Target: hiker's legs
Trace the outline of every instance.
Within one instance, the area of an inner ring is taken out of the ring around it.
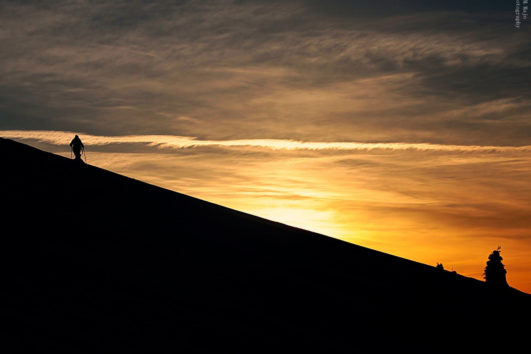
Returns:
[[[81,148],[79,147],[74,147],[73,150],[74,156],[75,154],[75,159],[77,160],[81,160]]]

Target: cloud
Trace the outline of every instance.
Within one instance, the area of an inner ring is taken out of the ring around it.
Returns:
[[[273,139],[250,139],[228,140],[203,140],[192,137],[163,135],[102,136],[81,134],[84,144],[88,146],[97,146],[115,144],[144,144],[155,147],[179,149],[210,146],[219,147],[254,147],[271,149],[302,150],[409,150],[432,151],[485,152],[504,152],[531,151],[531,145],[519,146],[489,146],[467,145],[450,145],[419,143],[370,143],[348,142],[320,142]],[[57,131],[11,131],[0,131],[0,136],[12,139],[30,140],[57,145],[66,145],[76,133]]]
[[[56,1],[51,5],[35,2],[7,2],[2,4],[0,37],[6,49],[0,57],[2,80],[0,87],[0,128],[85,131],[97,135],[168,134],[213,139],[254,139],[261,138],[313,140],[400,141],[465,144],[474,130],[474,144],[488,145],[490,135],[501,128],[492,121],[467,122],[466,110],[483,104],[520,98],[523,111],[507,121],[495,144],[523,144],[528,138],[529,124],[524,111],[531,106],[528,98],[529,61],[525,50],[530,40],[518,33],[499,32],[502,9],[486,4],[465,9],[453,3],[446,6],[402,1],[400,15],[385,11],[388,3],[370,6],[359,3],[332,2],[330,8],[353,10],[320,13],[322,2],[207,1],[163,2],[114,2]],[[456,19],[451,30],[434,31],[432,27],[447,21],[450,12]],[[387,14],[380,18],[364,19],[359,10],[364,8]],[[478,19],[490,18],[488,27],[477,27]],[[443,112],[464,112],[448,121]],[[506,120],[502,113],[497,113],[497,120]]]

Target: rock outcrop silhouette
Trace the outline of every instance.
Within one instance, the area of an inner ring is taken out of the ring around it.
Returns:
[[[527,335],[512,317],[529,316],[530,296],[508,287],[503,294],[491,292],[484,282],[439,270],[433,267],[257,217],[164,189],[8,140],[0,139],[2,220],[3,300],[2,316],[9,329],[6,335],[19,352],[59,352],[80,353],[111,352],[144,353],[270,353],[274,352],[311,353],[432,353],[454,351],[458,348],[487,352],[493,345],[481,340],[492,335],[498,343],[517,343]],[[492,323],[504,322],[503,332],[490,333]],[[77,202],[83,209],[72,207]]]

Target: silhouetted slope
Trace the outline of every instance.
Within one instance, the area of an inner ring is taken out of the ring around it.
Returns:
[[[443,352],[460,343],[474,349],[491,347],[489,338],[504,346],[522,338],[516,321],[529,315],[530,297],[513,289],[503,292],[490,291],[482,282],[320,235],[263,219],[160,188],[0,138],[2,215],[2,256],[6,263],[4,317],[11,326],[10,338],[18,342],[21,352],[43,351],[58,352],[140,352],[145,353],[188,352],[324,352]]]

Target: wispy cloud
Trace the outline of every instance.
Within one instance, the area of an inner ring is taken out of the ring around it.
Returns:
[[[88,145],[97,146],[116,144],[144,144],[161,148],[173,148],[177,149],[209,146],[228,147],[255,147],[271,149],[302,150],[402,150],[479,152],[504,152],[531,151],[531,145],[519,146],[450,145],[421,143],[406,143],[402,142],[390,143],[331,142],[319,142],[276,139],[248,139],[226,140],[202,140],[194,137],[163,135],[100,136],[81,134],[83,142]],[[14,139],[31,140],[57,145],[66,145],[70,139],[74,136],[75,132],[51,131],[35,131],[5,130],[0,132],[1,137]]]

